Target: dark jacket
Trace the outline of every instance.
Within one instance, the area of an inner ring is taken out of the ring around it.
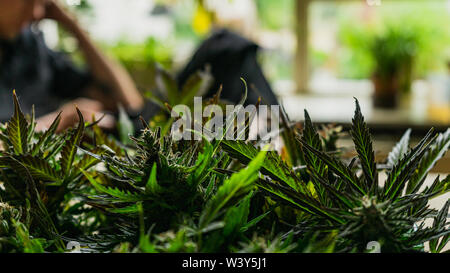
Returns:
[[[13,112],[12,92],[15,89],[19,99],[22,109],[26,113],[30,113],[32,105],[35,105],[36,117],[55,110],[66,100],[80,96],[80,92],[90,83],[92,78],[89,73],[78,68],[63,54],[51,50],[45,45],[42,33],[33,31],[31,28],[27,28],[15,39],[11,41],[0,40],[0,122],[5,122],[10,118]]]
[[[240,101],[245,89],[244,85],[240,78],[242,77],[247,83],[248,87],[248,92],[246,104],[255,104],[260,96],[262,99],[262,104],[273,105],[277,105],[278,101],[262,72],[261,68],[257,61],[256,57],[259,47],[254,43],[228,30],[223,29],[214,33],[206,40],[201,45],[185,68],[179,74],[177,78],[179,86],[182,86],[187,80],[191,74],[198,70],[203,70],[208,63],[211,67],[211,71],[214,78],[214,83],[207,93],[206,97],[213,96],[219,89],[220,85],[223,85],[221,98],[225,99],[236,104]]]

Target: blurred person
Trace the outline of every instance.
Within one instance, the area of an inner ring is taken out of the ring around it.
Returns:
[[[142,97],[127,72],[117,63],[100,52],[81,28],[74,17],[60,6],[56,0],[0,0],[0,122],[6,122],[10,117],[14,107],[11,101],[11,93],[14,88],[26,113],[35,105],[37,120],[37,130],[48,128],[58,114],[62,113],[58,132],[77,123],[77,115],[74,105],[78,106],[86,120],[92,121],[93,116],[98,119],[108,112],[99,125],[104,128],[114,129],[118,103],[123,104],[135,125],[139,125],[138,116],[142,116],[147,120],[160,111],[158,106]],[[177,80],[181,87],[192,74],[210,65],[214,82],[205,96],[212,96],[219,90],[219,86],[223,84],[222,98],[231,103],[237,104],[245,92],[241,77],[247,81],[249,88],[246,104],[256,104],[261,96],[261,103],[271,105],[278,103],[257,61],[257,52],[260,47],[253,42],[229,30],[222,29],[214,31],[212,35],[202,43],[184,69],[178,73]],[[42,33],[36,30],[35,23],[44,18],[54,20],[76,39],[89,67],[85,72],[73,65],[67,56],[49,49],[45,44]]]
[[[12,90],[15,89],[24,111],[28,112],[35,105],[37,120],[37,130],[47,129],[56,117],[58,113],[62,111],[61,120],[58,131],[74,125],[78,121],[74,104],[81,110],[85,119],[91,121],[94,115],[97,120],[105,113],[116,113],[118,103],[122,105],[131,113],[141,112],[144,107],[145,102],[125,69],[99,51],[79,25],[76,19],[55,0],[0,0],[0,122],[4,122],[9,119],[13,110],[13,105],[11,100]],[[77,40],[80,49],[88,66],[86,72],[73,65],[65,55],[51,50],[45,44],[42,33],[36,30],[35,23],[44,18],[54,20]],[[100,123],[101,127],[113,129],[115,120],[113,114],[107,114]]]

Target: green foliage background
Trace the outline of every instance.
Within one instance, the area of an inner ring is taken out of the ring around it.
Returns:
[[[358,21],[356,24],[354,17],[349,14],[342,13],[339,19],[340,25],[338,33],[338,38],[342,45],[338,57],[338,75],[342,77],[357,78],[367,78],[371,77],[375,66],[373,54],[371,52],[370,43],[373,38],[382,36],[387,30],[391,29],[404,34],[413,34],[417,48],[417,54],[415,54],[415,73],[417,77],[425,77],[431,72],[446,71],[446,63],[449,57],[447,46],[450,42],[450,29],[447,27],[450,23],[448,11],[444,8],[442,1],[432,1],[425,3],[418,2],[416,3],[404,3],[400,2],[396,3],[385,3],[377,9],[377,13],[371,22]]]

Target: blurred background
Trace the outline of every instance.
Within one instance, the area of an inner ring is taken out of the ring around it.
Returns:
[[[302,120],[304,107],[308,110],[313,120],[319,123],[335,123],[348,126],[354,111],[354,96],[359,99],[363,112],[377,140],[375,144],[381,155],[393,145],[407,128],[412,128],[416,137],[422,136],[431,125],[442,131],[450,126],[450,0],[210,0],[63,0],[68,7],[78,14],[79,20],[95,41],[109,54],[122,62],[132,75],[142,92],[151,89],[155,62],[174,74],[186,64],[198,45],[208,36],[212,28],[218,26],[228,27],[259,44],[263,48],[258,57],[268,80],[292,120]],[[48,44],[54,48],[72,54],[75,60],[82,66],[74,40],[51,22],[41,22],[42,27]],[[439,168],[448,172],[450,163],[447,156]]]

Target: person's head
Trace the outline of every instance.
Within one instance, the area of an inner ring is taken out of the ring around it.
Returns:
[[[49,0],[0,0],[0,38],[8,39],[12,39],[20,33],[22,29],[34,21],[41,20],[45,15],[46,5]]]

